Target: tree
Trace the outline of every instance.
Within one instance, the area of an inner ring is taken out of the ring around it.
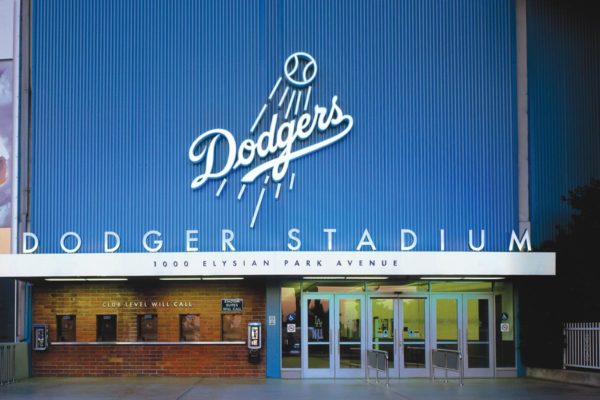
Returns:
[[[574,210],[567,225],[557,226],[557,234],[554,240],[545,242],[541,245],[539,251],[556,251],[557,259],[556,277],[547,277],[525,278],[518,282],[520,299],[521,327],[521,349],[525,365],[535,367],[558,368],[562,367],[563,338],[562,333],[562,324],[566,322],[600,322],[600,234],[600,179],[592,179],[588,184],[576,188],[560,199]]]

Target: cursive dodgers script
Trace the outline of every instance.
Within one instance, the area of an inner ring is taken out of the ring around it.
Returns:
[[[271,171],[272,178],[275,182],[279,182],[285,177],[291,161],[317,151],[331,145],[345,137],[353,127],[353,117],[345,114],[337,103],[337,96],[333,96],[329,109],[315,104],[313,116],[306,111],[297,118],[281,122],[279,113],[272,116],[269,130],[260,134],[256,140],[248,139],[243,140],[238,146],[232,133],[224,129],[212,129],[201,134],[193,141],[189,149],[189,160],[195,164],[203,164],[203,173],[194,178],[191,184],[191,189],[198,189],[210,180],[224,177],[234,169],[251,166],[257,157],[261,160],[273,156],[270,160],[256,166],[247,172],[240,180],[244,183],[252,183],[263,173]],[[343,129],[338,133],[325,139],[301,148],[294,149],[298,141],[306,141],[317,131],[324,136],[329,127],[335,127],[343,125]],[[215,152],[220,141],[224,143],[226,150],[226,161],[218,166]]]

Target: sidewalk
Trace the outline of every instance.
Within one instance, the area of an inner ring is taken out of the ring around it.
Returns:
[[[467,379],[463,388],[453,381],[445,384],[440,381],[433,383],[428,379],[416,379],[392,380],[388,389],[384,384],[367,383],[361,380],[282,380],[236,379],[174,378],[165,377],[145,378],[35,378],[26,380],[0,388],[0,399],[59,399],[63,400],[76,399],[92,400],[97,399],[141,399],[146,400],[161,399],[255,400],[304,400],[308,399],[321,400],[341,399],[346,400],[389,399],[416,400],[440,398],[445,400],[460,399],[484,400],[504,399],[549,400],[557,399],[580,400],[600,399],[600,390],[597,388],[550,382],[527,378],[517,379]]]

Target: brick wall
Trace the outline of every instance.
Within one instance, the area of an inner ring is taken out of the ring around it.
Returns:
[[[199,314],[201,341],[221,341],[221,298],[241,298],[245,301],[241,320],[244,328],[249,321],[259,321],[263,323],[263,346],[264,342],[265,288],[262,283],[225,281],[217,282],[170,282],[150,280],[94,283],[46,282],[35,284],[33,292],[33,324],[48,324],[50,328],[50,341],[57,341],[56,315],[76,314],[76,342],[96,342],[96,314],[117,314],[117,341],[137,341],[137,315],[150,313],[158,315],[158,342],[179,342],[179,314]],[[138,375],[209,376],[265,376],[264,360],[266,351],[263,347],[261,363],[257,365],[247,363],[247,345],[194,345],[190,344],[162,345],[141,344],[137,345],[121,345],[101,344],[97,345],[55,345],[45,352],[34,352],[32,362],[34,376],[115,376]],[[169,306],[152,307],[151,301],[169,302]],[[187,306],[180,306],[179,302],[188,302]]]

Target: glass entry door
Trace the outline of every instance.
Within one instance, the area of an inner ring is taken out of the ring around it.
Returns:
[[[333,324],[333,314],[331,308],[333,301],[333,295],[316,295],[308,294],[304,296],[302,308],[302,338],[307,338],[302,343],[302,364],[305,377],[334,377],[333,360],[333,344],[331,341],[333,334],[332,330]]]
[[[435,349],[445,349],[459,351],[463,354],[465,373],[465,377],[491,377],[494,373],[492,325],[492,296],[486,295],[438,295],[432,296],[431,319],[432,330],[431,347]],[[436,374],[444,374],[440,369]]]
[[[400,377],[424,377],[429,376],[429,347],[426,335],[429,331],[427,314],[428,302],[426,298],[403,298],[398,300],[399,304],[399,320],[402,324],[400,340]]]
[[[396,340],[398,327],[396,325],[398,312],[396,299],[388,298],[372,298],[369,299],[369,317],[370,321],[369,332],[369,343],[368,348],[370,349],[386,351],[388,355],[388,364],[390,372],[390,376],[398,377],[397,346]],[[376,372],[372,372],[374,376]]]
[[[335,295],[336,312],[335,331],[335,342],[334,355],[336,368],[335,377],[364,377],[363,352],[364,325],[362,316],[364,315],[364,296],[348,295]]]
[[[369,348],[387,351],[389,360],[390,376],[399,377],[425,377],[429,375],[429,342],[426,338],[428,333],[428,298],[381,298],[371,297],[369,307]]]
[[[463,343],[465,351],[465,376],[480,377],[490,377],[494,375],[494,367],[495,363],[492,342],[494,329],[493,326],[492,296],[463,295],[464,334]]]
[[[303,295],[302,320],[302,337],[306,338],[302,343],[302,365],[304,377],[364,377],[364,326],[363,319],[364,311],[363,296],[357,295],[344,295],[311,293]]]

